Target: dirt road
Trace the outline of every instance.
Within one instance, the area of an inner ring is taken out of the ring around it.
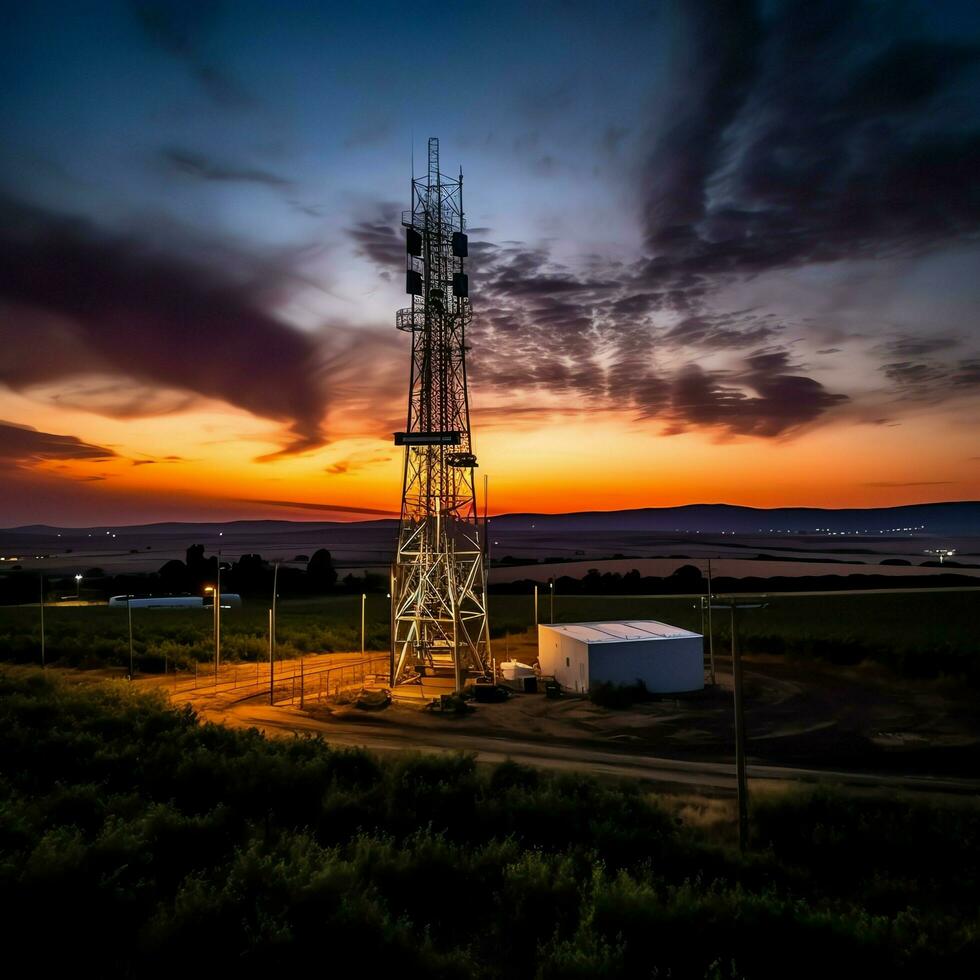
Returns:
[[[442,730],[399,725],[397,720],[384,720],[382,715],[348,716],[341,720],[313,716],[294,707],[264,705],[254,700],[202,711],[205,718],[238,727],[255,727],[270,735],[305,733],[322,735],[331,745],[363,748],[380,752],[412,749],[430,752],[472,752],[480,762],[498,763],[508,759],[541,768],[634,779],[680,788],[705,790],[722,794],[735,792],[734,764],[661,758],[509,737],[469,734],[452,729],[450,720]],[[748,772],[751,781],[769,783],[816,782],[940,793],[980,795],[980,780],[860,773],[778,766],[750,765]]]

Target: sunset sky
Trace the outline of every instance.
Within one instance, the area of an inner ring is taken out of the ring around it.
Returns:
[[[398,509],[402,461],[390,433],[404,426],[410,338],[393,328],[404,294],[401,210],[408,207],[412,148],[422,161],[427,136],[440,136],[445,170],[463,167],[471,246],[471,406],[479,473],[490,475],[490,511],[557,511],[722,502],[752,505],[863,506],[980,498],[980,4],[965,2],[444,3],[38,2],[6,6],[0,41],[0,209],[0,526],[258,518],[350,519]]]

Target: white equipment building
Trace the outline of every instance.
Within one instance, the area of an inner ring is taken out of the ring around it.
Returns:
[[[586,693],[592,684],[632,685],[641,680],[651,693],[676,693],[700,690],[704,687],[703,635],[656,621],[620,621],[565,624],[539,625],[538,644],[539,669],[542,675],[551,675],[567,690]]]

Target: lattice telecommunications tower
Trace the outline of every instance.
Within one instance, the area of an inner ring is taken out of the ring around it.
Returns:
[[[456,180],[440,173],[438,139],[428,140],[428,173],[412,180],[412,210],[403,214],[407,257],[406,290],[411,296],[411,307],[397,311],[396,328],[411,333],[412,351],[406,431],[395,433],[395,444],[405,447],[402,505],[397,554],[392,572],[391,684],[397,684],[427,673],[453,671],[457,691],[467,676],[487,674],[490,666],[485,577],[487,518],[480,519],[477,506],[467,389],[465,330],[471,319],[465,263],[468,247],[462,200],[462,170]]]

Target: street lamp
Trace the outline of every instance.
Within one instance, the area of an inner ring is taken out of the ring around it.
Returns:
[[[555,622],[554,611],[554,581],[553,579],[549,581],[550,595],[550,620],[552,624]]]
[[[362,593],[361,598],[361,656],[364,657],[365,651],[365,626],[366,594]]]
[[[74,576],[76,583],[76,600],[80,599],[80,584],[83,578],[83,574],[77,574]]]

